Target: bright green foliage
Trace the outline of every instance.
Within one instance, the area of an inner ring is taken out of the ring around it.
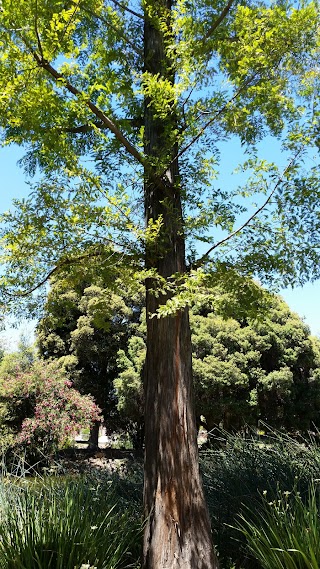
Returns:
[[[84,249],[99,261],[111,243],[116,248],[112,259],[104,265],[112,278],[115,261],[122,270],[126,285],[147,278],[142,269],[145,244],[153,241],[158,255],[158,233],[162,218],[152,220],[145,234],[141,195],[144,177],[162,176],[175,148],[180,164],[185,233],[189,245],[190,261],[196,267],[203,265],[206,255],[197,261],[195,252],[200,242],[206,243],[213,263],[205,268],[217,281],[233,266],[241,276],[258,273],[274,285],[278,280],[294,283],[319,277],[319,257],[317,237],[319,233],[319,184],[315,153],[319,142],[318,116],[319,52],[317,4],[312,1],[298,5],[282,2],[274,4],[189,0],[174,2],[170,13],[162,12],[153,0],[144,3],[85,0],[22,1],[2,0],[0,22],[0,125],[3,144],[17,143],[27,151],[21,163],[29,175],[40,174],[29,199],[15,202],[16,210],[3,216],[3,262],[7,267],[0,284],[7,308],[14,293],[31,290],[51,273],[80,260],[85,264]],[[143,20],[146,14],[163,34],[164,48],[171,63],[172,73],[151,73],[143,59]],[[234,137],[245,145],[246,159],[238,190],[217,180],[223,143]],[[154,158],[144,154],[144,99],[165,133],[166,142]],[[178,301],[163,309],[163,313],[173,312],[197,299],[192,271],[191,279],[171,278],[162,287],[178,294]],[[279,165],[261,158],[259,142],[266,139],[269,146],[274,140],[282,154]],[[38,298],[30,307],[35,310],[40,303]]]
[[[223,318],[213,311],[209,300],[194,306],[190,317],[192,336],[195,402],[198,421],[202,415],[208,430],[220,425],[227,429],[239,429],[246,424],[257,425],[259,420],[273,426],[296,430],[308,430],[313,423],[320,426],[320,341],[310,336],[308,328],[296,314],[292,313],[284,302],[278,298],[268,296],[269,310],[258,319],[247,318],[244,312],[237,318]],[[143,339],[144,329],[140,325],[139,336],[131,337],[126,353],[120,353],[120,364],[123,369],[114,383],[119,397],[118,409],[136,423],[142,415],[141,373],[145,351]],[[233,305],[236,313],[237,305],[229,298],[229,307]]]
[[[296,314],[292,313],[284,302],[275,297],[267,315],[260,320],[244,319],[238,321],[231,319],[224,320],[212,313],[204,314],[194,314],[191,321],[193,348],[193,359],[196,406],[199,414],[205,415],[209,429],[221,422],[226,429],[238,429],[245,423],[256,425],[259,418],[268,424],[289,429],[309,429],[312,421],[318,424],[320,419],[320,342],[309,336],[309,330]]]

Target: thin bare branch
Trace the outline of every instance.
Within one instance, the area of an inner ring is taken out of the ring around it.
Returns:
[[[70,25],[77,13],[79,9],[79,7],[76,2],[74,8],[74,9],[69,19],[66,23],[64,28],[62,34],[60,41],[66,34]]]
[[[44,278],[28,290],[22,291],[18,291],[15,293],[9,293],[7,290],[5,293],[8,297],[15,298],[23,298],[28,296],[46,284],[50,279],[53,275],[67,267],[77,264],[81,261],[92,258],[93,257],[97,257],[101,255],[101,248],[96,251],[91,251],[77,257],[66,259],[58,263],[53,269],[48,272]],[[115,244],[112,240],[108,240],[108,242]],[[113,250],[112,255],[116,252]]]
[[[212,36],[215,31],[225,18],[228,14],[235,0],[229,0],[227,4],[213,24],[209,29],[205,35],[202,41],[206,40],[211,36]]]
[[[58,265],[52,269],[44,278],[33,287],[27,290],[23,291],[19,291],[16,293],[10,293],[6,291],[6,295],[13,298],[23,298],[28,296],[40,288],[50,280],[50,279],[61,267],[62,266]]]
[[[86,7],[82,6],[81,5],[81,9],[88,14],[104,23],[106,26],[110,28],[124,40],[135,52],[137,54],[141,57],[145,57],[143,51],[138,48],[137,47],[125,34],[104,17],[96,13],[92,10]]]
[[[63,127],[56,130],[59,132],[65,132],[73,134],[77,134],[86,133],[90,132],[94,130],[94,128],[100,129],[102,130],[107,128],[107,127],[103,122],[99,121],[94,121],[91,123],[89,123],[77,126],[71,127]]]
[[[279,177],[274,187],[264,202],[260,207],[256,209],[254,213],[239,227],[224,238],[217,242],[211,247],[207,251],[192,267],[194,269],[199,268],[203,263],[207,261],[210,254],[217,248],[231,239],[238,234],[250,224],[252,220],[258,216],[261,211],[263,211],[270,202],[273,196],[277,190],[279,186],[283,181],[286,174],[298,158],[302,151],[300,148],[298,151],[290,161]]]
[[[194,144],[195,144],[204,133],[208,127],[212,125],[228,108],[254,80],[258,77],[261,70],[257,69],[251,76],[249,76],[234,94],[207,122],[187,145],[181,149],[171,161],[168,167],[169,167],[185,153]],[[275,69],[279,66],[281,62],[281,57],[278,62],[274,64],[273,69]]]
[[[125,211],[124,212],[121,206],[116,204],[113,200],[110,199],[106,192],[103,191],[99,183],[93,177],[89,175],[88,179],[95,187],[107,202],[119,212],[121,216],[123,216],[130,225],[134,226],[133,222],[132,221]]]
[[[190,90],[187,96],[183,102],[181,106],[182,111],[182,115],[184,123],[183,127],[180,128],[181,132],[183,132],[186,128],[187,121],[186,120],[185,111],[185,107],[190,99],[195,88],[195,86],[193,86]]]
[[[116,0],[111,0],[115,5],[121,9],[122,9],[141,19],[144,20],[144,18],[143,14],[138,13],[124,5]]]
[[[36,0],[35,5],[35,19],[34,17],[35,30],[37,41],[39,52],[42,58],[43,56],[43,51],[40,37],[38,29],[38,4],[37,0]]]
[[[255,78],[259,74],[258,70],[254,75],[250,76],[243,84],[235,93],[213,116],[199,131],[189,143],[179,151],[177,155],[173,158],[172,162],[178,159],[194,144],[195,144],[204,133],[206,129],[214,123],[228,108],[240,95],[243,91]]]
[[[61,127],[55,130],[58,132],[65,132],[73,134],[78,134],[92,132],[96,128],[102,130],[106,129],[107,127],[103,122],[99,121],[90,121],[92,122],[80,125],[71,127],[65,126],[67,127]],[[142,120],[138,118],[132,119],[125,119],[125,122],[129,124],[134,127],[140,128],[142,125]]]

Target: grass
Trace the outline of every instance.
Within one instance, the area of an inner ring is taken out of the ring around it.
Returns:
[[[272,431],[268,437],[259,438],[254,434],[248,438],[222,433],[218,441],[219,445],[215,449],[201,452],[201,465],[208,506],[212,523],[214,539],[219,554],[221,567],[226,568],[233,565],[247,567],[261,567],[258,563],[253,561],[248,554],[245,537],[240,535],[233,527],[238,516],[244,513],[249,504],[253,509],[259,508],[263,501],[264,492],[268,491],[268,501],[275,500],[279,492],[292,491],[294,488],[306,497],[313,480],[319,478],[320,468],[320,450],[314,440],[297,440],[287,435]]]
[[[319,495],[313,481],[320,477],[320,450],[314,440],[296,440],[286,435],[272,432],[268,438],[259,439],[255,436],[248,438],[223,433],[213,450],[201,451],[200,460],[206,494],[212,522],[214,541],[218,550],[221,569],[233,567],[245,569],[318,569],[319,558],[315,540],[320,531],[318,520]],[[136,462],[126,469],[89,477],[81,475],[72,478],[48,477],[31,482],[6,483],[4,476],[0,484],[0,569],[123,569],[127,567],[137,567],[140,553],[142,501],[142,464]],[[291,566],[286,556],[294,554],[290,549],[299,550]],[[293,519],[297,519],[301,532],[295,534]],[[276,531],[282,519],[286,520],[283,529]],[[314,512],[312,518],[314,531],[310,529],[310,511]],[[260,554],[254,549],[253,542],[259,544]],[[265,540],[257,533],[260,528]],[[270,560],[270,564],[264,564],[264,559]]]
[[[220,569],[227,569],[231,567],[244,568],[261,568],[261,564],[247,545],[246,536],[234,527],[240,515],[246,515],[249,520],[248,505],[252,506],[253,510],[259,509],[264,503],[264,494],[267,490],[268,501],[278,500],[278,493],[296,490],[306,500],[314,479],[320,478],[320,449],[313,439],[296,439],[288,435],[277,432],[270,432],[268,437],[258,437],[254,434],[250,437],[245,438],[239,435],[220,433],[214,449],[200,451],[200,462],[207,501],[213,529],[213,538],[219,555]],[[112,479],[113,487],[118,496],[128,504],[132,504],[137,511],[141,511],[142,495],[142,465],[136,464],[123,476],[114,475]],[[283,569],[287,569],[284,564]]]
[[[320,528],[319,491],[316,485],[312,482],[305,500],[295,488],[292,492],[279,492],[276,499],[269,502],[266,495],[263,503],[257,512],[252,512],[249,508],[246,514],[241,516],[237,526],[246,539],[248,549],[254,558],[259,561],[260,565],[263,569],[320,569]]]
[[[82,564],[99,569],[121,569],[134,566],[139,555],[140,528],[139,519],[128,509],[119,508],[114,492],[98,486],[89,480],[81,478],[73,480],[48,480],[26,485],[2,484],[0,494],[0,569],[80,569]]]

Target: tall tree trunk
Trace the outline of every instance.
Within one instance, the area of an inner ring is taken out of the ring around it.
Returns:
[[[144,510],[147,521],[144,536],[143,569],[212,569],[217,566],[213,551],[209,518],[205,502],[199,470],[195,417],[193,408],[192,385],[191,336],[187,309],[165,318],[150,318],[161,304],[167,301],[168,295],[155,295],[156,279],[147,279],[146,305],[147,309],[147,353],[145,371],[145,467]],[[155,268],[161,277],[167,278],[175,273],[185,273],[185,250],[178,165],[175,158],[178,149],[168,147],[168,136],[170,129],[176,128],[174,114],[166,119],[158,119],[149,101],[145,100],[145,150],[147,156],[157,158],[165,154],[170,167],[164,174],[160,175],[161,167],[145,170],[145,199],[146,221],[161,219],[162,223],[160,232],[156,241],[147,246],[146,257],[146,268]],[[172,68],[165,55],[164,39],[160,28],[154,24],[148,8],[153,7],[158,13],[166,11],[170,16],[171,2],[167,0],[159,0],[157,4],[150,1],[145,3],[145,64],[148,71],[173,81],[168,72]]]

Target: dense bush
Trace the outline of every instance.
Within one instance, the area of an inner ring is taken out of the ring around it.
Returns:
[[[320,344],[317,339],[310,337],[309,329],[297,315],[278,297],[273,297],[268,312],[259,320],[247,319],[237,320],[233,318],[223,319],[212,312],[199,308],[198,314],[194,313],[191,318],[195,396],[197,414],[205,416],[208,430],[219,424],[228,430],[237,430],[246,424],[257,425],[261,420],[277,428],[284,428],[288,430],[308,430],[312,423],[320,424]]]
[[[46,456],[54,452],[82,427],[86,427],[99,418],[99,409],[90,396],[83,396],[72,387],[72,383],[61,369],[57,362],[49,364],[38,359],[26,370],[22,370],[18,367],[13,371],[0,368],[0,408],[1,418],[0,429],[2,444],[10,446],[14,445],[24,449],[29,456],[40,453]]]

